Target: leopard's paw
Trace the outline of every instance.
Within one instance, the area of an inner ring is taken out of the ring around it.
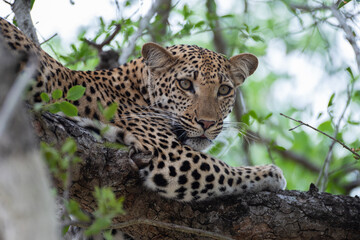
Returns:
[[[131,146],[129,150],[129,154],[130,162],[132,168],[137,171],[140,169],[144,168],[149,165],[150,161],[152,160],[154,156],[153,155],[150,151],[139,151],[133,146]]]

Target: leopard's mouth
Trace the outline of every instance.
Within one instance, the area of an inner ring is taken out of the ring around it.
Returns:
[[[212,144],[212,140],[211,140],[203,134],[201,136],[193,137],[189,137],[186,130],[181,126],[178,124],[174,125],[173,126],[173,131],[176,135],[179,141],[183,144],[191,146],[195,150],[202,150]]]
[[[182,143],[189,146],[190,146],[195,150],[199,151],[204,149],[211,145],[212,143],[213,142],[209,139],[205,137],[206,138],[200,137],[190,137],[192,138],[188,138]]]

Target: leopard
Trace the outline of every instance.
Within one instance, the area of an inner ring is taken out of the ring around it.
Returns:
[[[275,192],[286,188],[286,180],[281,169],[275,165],[247,166],[234,167],[202,151],[210,145],[223,129],[225,119],[233,109],[237,89],[258,67],[258,58],[251,53],[243,53],[227,58],[226,56],[196,45],[188,45],[182,44],[164,47],[154,43],[145,43],[142,48],[140,57],[112,69],[90,71],[78,71],[69,69],[49,55],[11,23],[0,17],[0,38],[11,52],[37,56],[38,62],[37,70],[33,77],[34,81],[26,95],[27,101],[31,104],[41,102],[41,93],[51,93],[58,88],[66,94],[72,86],[80,85],[86,88],[84,96],[78,100],[72,102],[78,109],[78,116],[73,118],[80,126],[99,133],[104,125],[109,127],[102,136],[107,140],[126,145],[130,147],[129,155],[131,160],[134,153],[148,153],[152,156],[145,162],[133,162],[147,188],[166,198],[184,202],[200,201],[228,195],[243,194],[248,192],[271,191]],[[115,103],[118,107],[111,121],[106,119],[99,108],[99,104],[105,108]],[[18,69],[25,68],[23,63]]]

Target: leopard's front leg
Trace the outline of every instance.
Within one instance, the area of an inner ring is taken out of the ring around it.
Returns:
[[[202,200],[213,197],[234,194],[239,194],[245,192],[256,192],[265,190],[274,191],[280,190],[286,188],[286,181],[280,168],[274,165],[255,166],[247,167],[232,167],[221,161],[209,155],[193,150],[191,147],[181,144],[170,130],[163,128],[157,129],[152,133],[136,137],[143,142],[146,149],[153,152],[153,157],[148,166],[145,167],[140,170],[146,186],[154,191],[159,192],[162,196],[182,201]]]

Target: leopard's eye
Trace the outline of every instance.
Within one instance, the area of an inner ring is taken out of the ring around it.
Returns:
[[[179,84],[182,89],[186,90],[190,90],[194,87],[192,87],[192,82],[189,80],[185,79],[181,79],[180,81],[179,79]]]
[[[218,91],[219,95],[224,95],[222,96],[227,95],[230,93],[230,92],[232,88],[227,85],[221,85]]]

